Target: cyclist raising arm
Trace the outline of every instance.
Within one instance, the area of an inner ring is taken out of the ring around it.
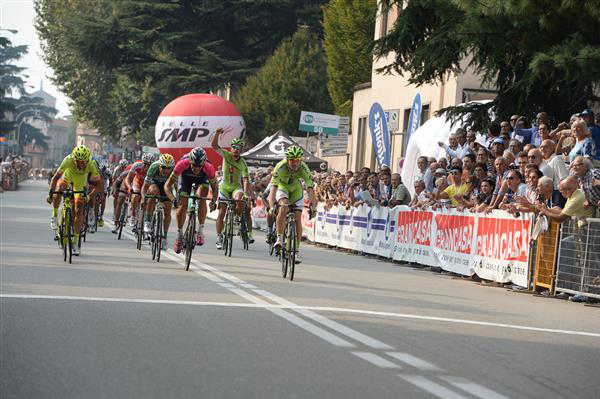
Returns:
[[[182,230],[187,216],[188,200],[193,184],[196,184],[197,188],[194,194],[198,197],[206,197],[208,194],[208,187],[210,183],[212,191],[211,209],[213,209],[218,195],[218,185],[215,176],[215,171],[214,167],[207,159],[205,151],[200,147],[196,147],[190,152],[188,156],[184,156],[176,165],[165,186],[165,190],[168,197],[173,201],[175,198],[172,192],[173,184],[178,181],[178,191],[180,199],[176,214],[178,232],[178,236],[174,243],[174,252],[180,253],[183,246],[183,234]],[[199,200],[198,223],[198,228],[196,234],[196,245],[200,246],[204,244],[204,236],[203,229],[207,213],[206,200]]]
[[[269,200],[270,207],[273,208],[276,201],[280,207],[278,212],[276,221],[277,239],[274,246],[278,252],[283,245],[282,240],[286,217],[288,212],[288,204],[295,204],[296,208],[300,208],[296,210],[296,230],[300,238],[302,229],[301,212],[304,205],[304,195],[300,179],[305,183],[311,206],[315,207],[317,203],[314,188],[314,183],[311,177],[310,171],[306,163],[302,161],[303,151],[299,146],[291,146],[286,151],[286,158],[278,163],[273,171],[271,183],[272,185]],[[296,256],[296,263],[300,263],[301,259],[298,252]],[[299,249],[300,241],[298,237],[297,247]]]
[[[90,175],[90,182],[93,188],[88,197],[88,202],[92,202],[98,192],[103,191],[103,183],[94,162],[91,162],[91,152],[86,146],[80,145],[73,149],[72,154],[65,157],[52,179],[50,186],[50,191],[48,199],[52,204],[52,208],[51,228],[55,231],[58,227],[57,218],[63,190],[64,192],[72,183],[74,191],[83,191]],[[78,242],[83,220],[83,210],[85,200],[81,194],[75,194],[75,224],[74,243]],[[73,249],[73,255],[79,255],[79,249],[76,244]]]
[[[163,224],[164,230],[162,243],[165,249],[167,245],[167,234],[171,220],[171,204],[165,191],[165,184],[171,173],[175,165],[173,156],[169,154],[162,154],[158,161],[152,163],[148,169],[144,181],[141,192],[142,196],[146,205],[144,217],[144,233],[148,235],[151,231],[150,223],[157,199],[152,197],[146,202],[146,194],[161,196],[167,198],[162,200],[164,208]]]
[[[241,200],[244,194],[249,196],[249,175],[247,166],[245,161],[241,156],[241,151],[244,145],[244,141],[238,138],[232,140],[231,144],[232,152],[223,150],[218,144],[219,136],[224,132],[222,128],[218,128],[213,136],[211,143],[212,148],[220,154],[223,158],[222,166],[223,174],[223,178],[219,186],[219,199],[230,199]],[[222,249],[223,238],[221,235],[223,229],[226,204],[219,202],[219,212],[216,224],[216,228],[218,237],[216,245],[217,249]],[[237,203],[236,210],[236,215],[241,216],[242,207],[241,203]],[[253,242],[251,226],[247,225],[249,232],[249,243]],[[243,191],[241,183],[243,180]]]

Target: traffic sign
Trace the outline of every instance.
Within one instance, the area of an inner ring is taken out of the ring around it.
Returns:
[[[322,134],[333,135],[337,135],[340,122],[340,116],[336,115],[324,114],[306,111],[301,111],[299,126],[299,131]]]

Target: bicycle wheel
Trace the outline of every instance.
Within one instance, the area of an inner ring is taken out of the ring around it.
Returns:
[[[243,246],[244,250],[248,250],[249,248],[249,242],[248,229],[247,229],[245,213],[244,212],[241,218],[240,229],[240,235],[243,242]]]
[[[153,214],[152,220],[151,223],[151,232],[150,241],[152,252],[152,260],[155,260],[156,256],[156,239],[155,235],[156,227],[156,214]]]
[[[295,220],[291,217],[289,224],[288,252],[289,272],[289,276],[291,282],[294,278],[295,266],[296,244],[296,229]]]
[[[143,213],[138,214],[137,229],[136,228],[137,243],[137,250],[141,250],[143,238],[143,233],[144,235],[143,229],[144,213]]]
[[[229,209],[228,225],[227,232],[226,231],[227,239],[227,244],[226,255],[230,257],[231,257],[232,251],[233,240],[234,220],[234,212],[233,207]]]
[[[185,270],[188,271],[190,264],[193,250],[195,246],[195,227],[196,217],[195,212],[191,212],[188,216],[188,222],[184,237],[185,257],[185,263],[186,265]]]
[[[82,225],[80,233],[80,237],[82,237],[84,242],[86,241],[86,233],[88,229],[88,223],[89,207],[86,202],[86,204],[84,207],[83,214],[83,218]]]
[[[163,229],[162,225],[163,221],[163,216],[162,212],[159,211],[157,216],[157,220],[156,227],[157,225],[156,234],[156,247],[157,245],[156,254],[157,252],[156,261],[160,263],[160,258],[162,247]]]
[[[272,256],[274,251],[274,240],[273,233],[274,232],[270,231],[267,233],[270,238],[269,239],[269,255]]]
[[[123,228],[126,223],[126,217],[128,210],[128,203],[126,202],[125,201],[122,207],[120,216],[119,221],[118,240],[122,239],[121,238]]]
[[[287,225],[284,230],[283,239],[283,243],[280,250],[280,260],[282,268],[282,277],[286,279],[288,268],[288,256],[286,248],[286,243],[288,232]]]
[[[74,231],[73,224],[72,209],[68,208],[65,215],[66,223],[66,235],[67,241],[65,245],[66,249],[66,257],[69,263],[72,263],[72,253],[73,245]]]
[[[66,214],[66,210],[65,210],[62,215],[61,222],[58,233],[59,235],[59,245],[64,256],[64,261],[66,262],[67,260],[68,252],[67,241],[66,243],[67,237],[67,233]]]

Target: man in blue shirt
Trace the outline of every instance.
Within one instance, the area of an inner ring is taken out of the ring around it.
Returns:
[[[593,139],[596,145],[596,153],[594,159],[596,160],[600,160],[600,127],[594,123],[594,112],[590,109],[586,109],[580,113],[580,117],[582,117],[586,123],[588,128],[590,131]]]
[[[536,147],[540,146],[542,139],[539,134],[539,126],[543,124],[549,127],[549,122],[548,117],[546,112],[541,112],[536,115],[536,123],[533,127],[528,129],[523,127],[521,123],[518,123],[516,127],[511,138],[515,138],[521,142],[523,146],[530,143]],[[522,120],[524,121],[524,117],[520,117],[518,122]]]

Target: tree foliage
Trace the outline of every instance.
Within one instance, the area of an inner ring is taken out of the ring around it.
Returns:
[[[14,132],[18,140],[19,154],[23,146],[34,141],[38,145],[44,149],[48,148],[47,139],[39,128],[33,126],[30,122],[37,120],[46,123],[50,123],[57,110],[51,107],[45,106],[41,98],[31,97],[25,88],[24,73],[26,68],[16,66],[15,62],[27,53],[27,45],[13,46],[11,41],[5,37],[0,36],[0,132],[3,136]]]
[[[264,65],[254,76],[250,77],[234,98],[234,102],[238,107],[244,116],[248,136],[252,142],[256,142],[280,129],[292,133],[297,131],[301,110],[328,113],[332,113],[333,107],[326,86],[327,82],[325,56],[320,39],[309,31],[301,28],[292,38],[285,40]]]
[[[319,32],[321,15],[320,6],[325,0],[209,0],[203,1],[183,0],[35,0],[38,17],[36,27],[43,41],[46,61],[55,70],[56,78],[54,83],[66,93],[74,103],[77,116],[97,128],[104,134],[116,134],[123,126],[139,135],[153,126],[162,108],[173,99],[181,95],[197,92],[206,92],[220,88],[227,84],[238,85],[259,68],[284,38],[291,36],[299,24],[304,24]]]
[[[516,1],[494,0],[412,0],[408,2],[400,0],[388,0],[387,4],[405,5],[389,35],[376,41],[375,54],[380,57],[393,52],[395,60],[380,71],[410,74],[410,82],[418,85],[439,81],[446,73],[455,73],[461,70],[461,61],[467,60],[470,66],[498,90],[498,97],[492,102],[469,110],[483,116],[492,106],[499,117],[505,118],[514,113],[530,116],[543,109],[563,121],[586,106],[586,101],[595,99],[594,92],[600,82],[600,36],[596,33],[600,22],[600,8],[596,2],[583,2],[568,0],[520,0]],[[449,108],[450,115],[456,116],[466,110]]]
[[[324,47],[327,59],[328,90],[337,113],[341,115],[351,115],[352,109],[353,88],[356,84],[370,81],[372,69],[372,48],[377,7],[377,0],[331,0],[328,5],[324,7],[323,16],[324,40]]]

